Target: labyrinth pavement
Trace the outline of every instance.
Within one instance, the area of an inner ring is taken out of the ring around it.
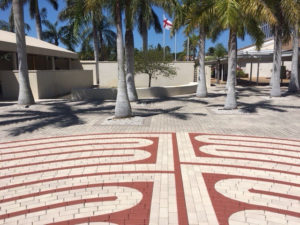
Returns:
[[[55,137],[0,143],[0,224],[51,224],[136,225],[168,225],[206,224],[213,225],[265,225],[277,224],[300,225],[300,141],[282,139],[179,132],[175,133],[100,134],[92,134],[72,136]]]

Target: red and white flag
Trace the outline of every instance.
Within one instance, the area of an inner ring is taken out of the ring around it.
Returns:
[[[164,29],[170,30],[171,29],[173,25],[171,21],[169,20],[164,16],[163,19],[163,25]]]

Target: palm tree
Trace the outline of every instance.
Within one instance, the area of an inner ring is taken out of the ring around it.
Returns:
[[[193,53],[193,57],[195,60],[197,53],[197,48],[199,45],[199,35],[197,35],[193,33],[192,35],[188,37],[189,39],[189,52],[192,52]],[[185,40],[183,45],[184,49],[184,52],[186,52],[188,47],[187,48],[188,42],[188,40]]]
[[[130,103],[127,92],[127,87],[125,75],[124,62],[124,47],[123,40],[122,17],[122,10],[124,9],[123,0],[86,0],[86,4],[88,8],[96,8],[102,6],[102,7],[107,6],[109,9],[115,21],[116,28],[117,32],[117,51],[118,73],[118,89],[115,110],[115,118],[124,118],[132,116],[132,112]]]
[[[297,23],[295,23],[293,30],[293,50],[292,63],[291,80],[290,78],[289,91],[292,92],[296,92],[300,90],[299,79],[298,74],[299,74],[298,70],[299,62],[299,24]]]
[[[181,24],[186,26],[185,32],[188,34],[196,29],[199,29],[199,38],[196,36],[194,36],[194,40],[195,44],[199,43],[199,58],[198,56],[199,64],[199,69],[198,84],[196,94],[197,97],[207,97],[207,90],[205,72],[205,42],[210,30],[212,29],[212,21],[215,17],[213,10],[213,1],[191,0],[186,0],[182,8],[182,15],[180,12],[175,20],[175,29],[178,29]],[[191,43],[193,44],[193,39],[191,39]]]
[[[138,30],[141,36],[142,36],[143,44],[143,50],[147,52],[148,46],[148,30],[152,27],[154,28],[155,32],[160,33],[162,32],[162,27],[161,29],[160,21],[157,15],[153,9],[153,5],[158,3],[160,1],[150,0],[138,0],[140,1],[135,1],[134,7],[134,11],[136,14],[136,19],[138,26]]]
[[[35,19],[36,30],[38,39],[42,39],[42,28],[41,17],[41,13],[39,7],[39,1],[37,0],[25,0],[22,2],[27,3],[28,1],[30,5],[29,6],[30,15],[32,19]],[[5,9],[9,7],[11,5],[12,1],[13,0],[1,0],[0,3],[0,7],[1,9]],[[58,4],[57,0],[47,0],[53,7],[56,11],[58,8]]]
[[[28,72],[27,58],[26,47],[25,34],[24,25],[23,2],[22,0],[13,0],[12,5],[13,3],[14,21],[15,28],[16,34],[16,40],[18,57],[19,67],[19,76],[18,80],[19,84],[19,92],[18,103],[21,105],[30,105],[35,103],[34,100],[30,86]]]
[[[259,26],[260,21],[246,10],[246,7],[254,7],[250,4],[252,0],[215,0],[214,8],[218,16],[219,20],[218,20],[221,25],[223,29],[229,29],[228,57],[228,66],[227,89],[227,95],[225,103],[224,108],[229,110],[237,108],[236,91],[235,87],[236,83],[237,55],[237,38],[239,37],[243,38],[247,32],[254,40],[258,48],[263,44],[264,35]]]
[[[213,56],[217,59],[217,63],[216,74],[217,84],[221,83],[220,82],[220,69],[221,65],[220,60],[222,58],[227,54],[227,51],[225,47],[220,43],[216,45],[214,49]]]
[[[14,18],[13,9],[11,8],[9,16],[8,21],[2,20],[0,20],[0,29],[3,30],[11,32],[15,32],[14,25]],[[6,6],[6,1],[0,0],[0,9],[4,10],[9,6]],[[25,31],[29,32],[31,29],[30,25],[28,23],[24,23],[24,25]]]
[[[121,0],[115,0],[115,4],[114,8],[115,12],[115,20],[117,31],[117,47],[118,69],[118,81],[119,79],[117,97],[115,111],[115,117],[118,118],[131,117],[132,115],[131,106],[128,98],[126,81],[125,77],[124,64],[124,52],[123,41],[122,20],[122,9]]]
[[[271,80],[271,97],[281,97],[280,83],[280,79],[282,56],[282,43],[288,41],[290,37],[291,33],[291,25],[295,28],[294,26],[299,23],[298,19],[299,7],[299,1],[293,0],[251,0],[253,3],[253,5],[258,5],[262,9],[264,9],[264,14],[258,10],[252,10],[253,15],[258,16],[264,17],[264,21],[270,24],[273,29],[274,35],[274,47],[273,66],[273,70]],[[292,83],[290,87],[293,89],[293,81],[296,81],[295,73],[293,75]],[[294,63],[293,67],[295,67],[295,62],[297,51],[294,51]],[[295,32],[294,39],[297,39],[296,34]],[[296,44],[294,47],[296,48]],[[297,71],[293,69],[295,72]]]
[[[61,12],[60,13],[59,17],[61,21],[68,21],[72,24],[74,24],[74,33],[79,33],[79,30],[84,26],[90,23],[91,23],[93,28],[92,32],[93,32],[94,55],[95,62],[96,78],[96,82],[99,86],[100,84],[99,65],[99,36],[97,28],[98,23],[102,16],[102,10],[101,8],[97,8],[87,7],[86,3],[90,3],[93,2],[98,3],[99,1],[98,2],[93,0],[89,2],[89,0],[67,0],[66,3],[66,8]]]
[[[42,23],[47,29],[48,30],[43,31],[42,35],[43,39],[44,40],[49,42],[58,46],[59,44],[59,40],[60,40],[62,35],[58,27],[58,22],[57,20],[54,24],[52,23],[48,20],[43,20]]]
[[[286,11],[290,13],[291,26],[292,28],[293,51],[292,62],[292,66],[291,77],[289,87],[289,91],[292,92],[296,92],[300,90],[298,70],[299,61],[298,63],[299,57],[299,16],[298,16],[300,9],[300,5],[299,1],[294,0],[291,4],[295,4],[293,8],[289,9],[289,8],[288,4],[283,5],[285,10]],[[285,7],[288,7],[288,9],[285,9]]]
[[[98,41],[97,39],[98,44],[96,45],[100,46],[100,51],[99,56],[102,61],[108,58],[108,51],[111,49],[115,48],[116,42],[116,33],[111,29],[112,23],[107,17],[103,16],[97,25],[97,29],[99,37]],[[91,46],[91,42],[93,46],[93,27],[88,24],[80,31],[80,33],[78,36],[79,40],[80,38],[82,43],[81,46],[81,53],[85,54],[94,48]]]
[[[135,71],[134,70],[134,45],[133,24],[133,17],[134,13],[132,5],[132,0],[127,0],[125,4],[125,9],[126,27],[125,40],[125,44],[126,74],[127,91],[128,95],[129,101],[133,102],[138,100],[138,97],[135,84],[134,75]]]

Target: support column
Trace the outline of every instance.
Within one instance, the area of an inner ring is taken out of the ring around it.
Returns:
[[[224,71],[225,67],[222,63],[221,65],[221,81],[224,81]]]
[[[257,72],[257,83],[256,81],[258,87],[259,84],[259,80],[260,70],[260,59],[258,59]]]
[[[252,78],[253,68],[253,62],[251,61],[250,74],[250,82],[252,82]]]
[[[71,70],[72,69],[71,66],[71,60],[72,59],[68,58],[68,69]]]
[[[17,54],[18,53],[13,52],[12,55],[12,62],[13,70],[18,70]]]
[[[52,55],[51,59],[52,65],[52,70],[55,70],[55,59]]]

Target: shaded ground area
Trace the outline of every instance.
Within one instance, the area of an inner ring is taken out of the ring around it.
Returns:
[[[239,110],[244,113],[239,116],[229,113],[225,115],[221,112],[225,99],[224,85],[211,88],[208,98],[199,99],[193,95],[176,97],[165,99],[153,99],[143,100],[132,104],[134,115],[144,118],[145,122],[144,126],[102,126],[101,123],[109,117],[113,116],[115,104],[114,102],[92,101],[73,102],[66,100],[51,100],[41,101],[29,108],[24,108],[16,105],[10,102],[2,102],[0,105],[1,110],[0,115],[0,134],[2,138],[10,139],[19,136],[29,137],[32,135],[52,135],[68,133],[72,134],[75,133],[94,131],[99,132],[137,131],[158,132],[170,131],[174,132],[179,131],[195,131],[219,133],[255,134],[257,133],[264,136],[293,137],[300,137],[300,99],[300,94],[290,95],[284,92],[282,98],[268,98],[269,91],[269,87],[238,87],[238,100]]]

